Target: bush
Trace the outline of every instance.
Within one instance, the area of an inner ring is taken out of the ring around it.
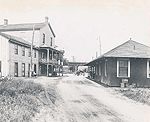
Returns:
[[[31,118],[35,116],[35,114],[40,112],[39,108],[42,104],[37,98],[42,91],[43,94],[44,88],[42,85],[35,83],[31,81],[16,80],[12,79],[12,80],[5,79],[4,82],[1,83],[0,88],[0,122],[10,121],[11,122],[27,122],[31,121]]]

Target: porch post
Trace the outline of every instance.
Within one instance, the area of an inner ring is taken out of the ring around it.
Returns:
[[[49,49],[47,49],[47,64],[48,62],[47,67],[47,76],[49,76],[48,68],[49,66]]]
[[[49,66],[47,63],[47,76],[49,76],[48,68]]]
[[[49,49],[47,49],[47,61],[49,64]]]
[[[53,59],[53,53],[54,53],[52,49],[52,61]]]

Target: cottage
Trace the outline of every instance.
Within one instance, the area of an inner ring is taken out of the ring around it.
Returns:
[[[125,86],[129,85],[134,84],[138,87],[150,87],[150,47],[147,46],[139,43],[130,39],[130,40],[111,50],[92,61],[86,64],[86,66],[89,66],[90,72],[90,77],[96,81],[96,82],[100,82],[105,84],[109,86],[121,86],[122,84]]]
[[[55,37],[56,37],[52,28],[49,22],[48,21],[48,17],[45,17],[45,22],[41,23],[34,23],[14,24],[8,24],[8,20],[6,19],[4,20],[4,24],[0,26],[0,76],[22,77],[26,77],[29,76],[29,71],[31,71],[31,48],[32,38],[33,36],[34,37],[33,48],[32,57],[32,71],[33,71],[38,75],[50,75],[54,72],[62,70],[63,60],[63,55],[64,51],[60,50],[57,49],[55,43]],[[34,36],[33,35],[33,31],[34,32]]]

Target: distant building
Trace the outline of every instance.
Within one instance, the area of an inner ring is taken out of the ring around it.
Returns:
[[[68,62],[68,66],[71,66],[73,68],[72,72],[76,72],[77,71],[79,66],[83,66],[87,63],[85,62]]]
[[[134,41],[130,39],[130,40],[115,48],[97,58],[86,64],[86,66],[89,66],[90,70],[90,72],[89,73],[91,78],[98,82],[100,82],[106,84],[110,86],[121,86],[122,84],[126,85],[124,86],[134,84],[138,87],[150,87],[150,47],[147,46]]]
[[[54,71],[58,71],[62,70],[63,55],[64,51],[59,50],[54,47],[56,47],[55,42],[55,37],[56,37],[49,22],[48,21],[48,17],[45,17],[45,22],[43,23],[35,23],[15,24],[8,24],[8,20],[4,19],[4,25],[0,25],[0,75],[2,76],[21,77],[25,77],[29,76],[31,57],[31,45],[33,33],[33,27],[34,29],[34,38],[32,58],[32,68],[37,75],[51,75]]]

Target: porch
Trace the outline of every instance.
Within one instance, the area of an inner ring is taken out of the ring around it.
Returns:
[[[53,76],[60,75],[61,72],[62,74],[63,68],[63,53],[65,52],[61,51],[60,51],[50,47],[40,47],[39,56],[39,75],[42,76]]]

